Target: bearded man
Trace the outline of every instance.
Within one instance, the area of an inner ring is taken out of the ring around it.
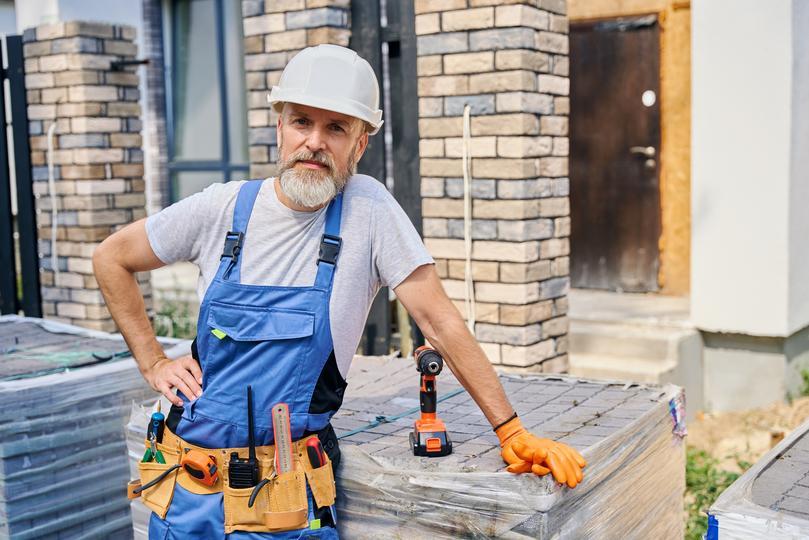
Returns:
[[[304,49],[289,62],[269,98],[278,115],[279,177],[216,184],[110,236],[94,252],[95,273],[110,310],[148,383],[173,403],[160,445],[167,464],[141,463],[141,496],[152,511],[150,538],[336,538],[332,465],[339,463],[339,448],[329,421],[341,405],[350,363],[359,343],[371,303],[380,287],[391,287],[434,348],[439,351],[495,429],[510,473],[548,474],[571,487],[582,481],[583,458],[573,449],[524,430],[491,365],[443,289],[430,256],[409,219],[381,182],[356,172],[356,165],[382,124],[378,83],[370,65],[351,50],[330,44]],[[191,356],[168,361],[153,333],[133,274],[179,261],[191,261],[199,267],[200,316]],[[288,404],[294,468],[286,472],[276,463],[271,409],[280,402]],[[239,488],[232,472],[248,457],[247,386],[251,386],[260,483]],[[220,474],[211,486],[200,481],[193,469],[174,469],[193,449],[213,458]],[[321,461],[307,459],[307,449],[319,445],[326,451]]]

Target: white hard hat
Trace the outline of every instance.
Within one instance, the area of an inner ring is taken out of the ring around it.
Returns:
[[[267,99],[279,114],[285,102],[294,103],[342,113],[361,119],[373,127],[372,135],[376,134],[383,123],[382,118],[382,111],[379,107],[379,88],[377,78],[369,63],[350,49],[336,45],[325,44],[317,46],[305,48],[290,60],[283,72],[278,85],[273,87]]]

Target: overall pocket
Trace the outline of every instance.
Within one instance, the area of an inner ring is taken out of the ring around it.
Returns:
[[[263,532],[267,531],[264,518],[265,513],[269,511],[269,485],[259,490],[252,507],[248,506],[249,499],[253,491],[253,487],[237,489],[225,486],[223,490],[224,496],[225,533],[236,531]]]

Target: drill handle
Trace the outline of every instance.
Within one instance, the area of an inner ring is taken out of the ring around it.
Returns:
[[[435,413],[437,409],[437,396],[435,376],[433,375],[428,375],[421,373],[420,405],[421,411],[423,413]]]

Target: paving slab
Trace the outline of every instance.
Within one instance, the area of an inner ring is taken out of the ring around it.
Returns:
[[[809,421],[797,428],[726,489],[709,510],[709,540],[726,537],[744,539],[765,538],[778,540],[809,537],[809,458]]]

